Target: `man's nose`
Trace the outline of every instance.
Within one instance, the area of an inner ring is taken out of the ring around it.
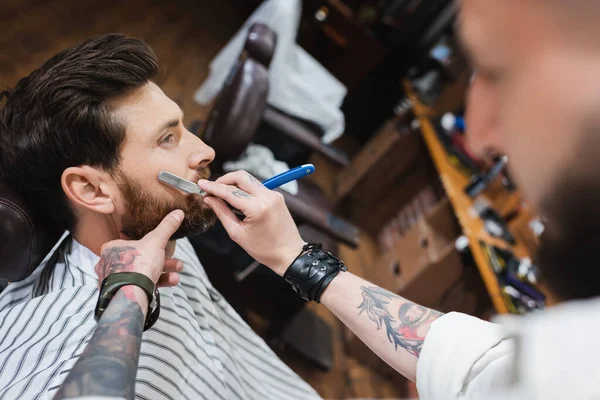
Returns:
[[[467,128],[466,141],[468,149],[478,156],[483,157],[492,152],[500,152],[498,140],[498,132],[497,113],[499,112],[494,97],[495,94],[486,87],[487,83],[483,82],[481,78],[475,77],[472,82],[467,94],[467,98],[465,120]]]
[[[188,131],[186,131],[186,134],[191,151],[188,158],[190,168],[195,169],[199,168],[206,167],[214,160],[215,156],[215,152],[213,148],[207,145],[199,138],[195,135]]]

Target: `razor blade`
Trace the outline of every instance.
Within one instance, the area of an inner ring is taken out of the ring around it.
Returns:
[[[197,184],[176,175],[167,171],[161,171],[158,175],[159,181],[176,188],[184,192],[191,194],[196,194],[201,196],[205,196],[206,192],[200,188]]]
[[[205,196],[208,194],[197,185],[197,184],[176,175],[167,171],[161,171],[158,175],[158,179],[163,183],[180,190],[186,193],[192,194],[196,194],[201,196]],[[239,216],[245,216],[242,212],[228,204],[227,204],[234,213]]]
[[[315,166],[311,164],[305,164],[298,167],[291,169],[262,182],[263,185],[268,189],[272,190],[292,181],[302,178],[315,172]],[[203,196],[208,194],[195,183],[187,180],[167,171],[161,171],[158,175],[158,180],[175,188],[187,193]],[[228,205],[233,212],[238,215],[243,216],[242,212],[228,204]]]

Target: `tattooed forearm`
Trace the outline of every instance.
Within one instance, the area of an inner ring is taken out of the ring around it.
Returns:
[[[101,396],[133,399],[135,394],[134,390],[144,321],[144,315],[136,299],[136,292],[128,291],[126,287],[118,291],[103,314],[90,341],[57,393],[55,399],[96,395]]]
[[[384,327],[389,341],[394,344],[395,350],[399,346],[414,356],[419,357],[421,350],[429,324],[442,315],[441,313],[413,303],[407,302],[403,298],[381,288],[377,287],[369,287],[361,286],[363,301],[358,307],[359,314],[366,313],[369,319],[376,323],[378,330]],[[403,302],[399,307],[397,319],[393,315],[391,309],[396,307],[391,307],[394,302]]]
[[[115,272],[122,272],[131,270],[138,252],[136,248],[128,246],[123,246],[121,247],[111,247],[102,252],[100,261],[98,263],[95,268],[97,274],[101,279]]]

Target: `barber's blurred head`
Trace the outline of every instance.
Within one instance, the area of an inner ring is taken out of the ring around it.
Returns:
[[[159,69],[152,49],[140,40],[112,34],[93,38],[57,54],[28,76],[20,80],[14,88],[0,94],[7,99],[0,113],[0,175],[19,189],[30,203],[63,227],[77,231],[83,229],[96,231],[109,230],[110,234],[138,239],[156,227],[168,212],[177,208],[184,210],[185,218],[176,237],[206,230],[215,220],[211,210],[203,205],[200,197],[187,196],[158,182],[157,175],[163,169],[193,181],[209,176],[208,165],[214,157],[214,151],[184,127],[182,110],[151,81]]]
[[[512,174],[527,198],[548,221],[540,252],[540,263],[551,286],[565,298],[600,296],[600,268],[595,267],[600,241],[600,169],[596,167],[600,146],[600,8],[600,2],[584,0],[462,0],[459,22],[460,37],[477,75],[470,90],[467,109],[468,145],[479,154],[496,152],[508,155]]]

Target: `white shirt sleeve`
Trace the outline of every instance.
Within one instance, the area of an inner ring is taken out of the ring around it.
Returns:
[[[514,342],[509,336],[505,328],[500,325],[484,321],[468,315],[453,312],[445,315],[433,322],[425,340],[417,366],[417,388],[421,399],[458,399],[483,398],[511,382],[513,378],[515,353]]]

